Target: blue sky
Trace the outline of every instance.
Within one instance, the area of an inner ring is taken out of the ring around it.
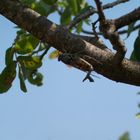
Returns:
[[[139,87],[113,82],[99,75],[100,79],[96,78],[94,83],[90,83],[87,81],[83,83],[81,82],[85,75],[86,74],[74,68],[70,69],[60,62],[56,60],[50,60],[46,57],[44,60],[43,68],[40,70],[45,74],[43,87],[35,87],[28,84],[28,94],[25,94],[20,91],[18,79],[16,79],[11,89],[7,93],[0,95],[0,139],[3,140],[42,140],[115,140],[125,131],[129,131],[133,140],[137,140],[140,139],[140,120],[135,118],[135,114],[139,111],[137,105],[140,101],[140,97],[136,94],[140,89]],[[1,50],[0,53],[1,57],[0,62],[0,70],[2,70],[4,66],[4,58],[5,50],[10,47],[13,40],[15,38],[16,32],[14,28],[15,25],[0,15],[0,46]],[[121,6],[116,7],[113,11],[109,10],[105,12],[108,17],[117,17],[131,9],[138,6],[139,0],[135,0]],[[129,57],[130,53],[132,50],[134,40],[137,34],[133,33],[126,43],[128,50],[127,56]],[[49,18],[55,22],[58,22],[55,15]],[[106,0],[107,3],[110,0]],[[92,3],[92,0],[89,1]]]

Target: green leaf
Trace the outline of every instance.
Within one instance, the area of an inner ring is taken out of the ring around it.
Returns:
[[[120,136],[119,140],[130,140],[130,136],[128,132],[126,132],[121,136]]]
[[[0,75],[0,93],[2,93],[6,92],[11,88],[13,80],[15,79],[16,75],[16,65],[17,65],[15,61],[13,61],[13,62],[6,66]]]
[[[68,4],[68,8],[69,6],[71,8],[74,15],[76,15],[78,13],[78,9],[77,0],[67,0]]]
[[[18,37],[21,37],[19,36],[24,34],[25,36],[26,32],[26,31],[22,29],[21,28],[20,30],[18,26],[15,27],[18,28],[19,30],[16,32]]]
[[[134,43],[134,49],[131,55],[130,59],[136,61],[140,62],[140,29],[137,37]]]
[[[81,15],[94,8],[91,6],[87,6],[87,4],[84,8],[79,11],[78,15]]]
[[[140,108],[140,103],[138,103],[138,107]]]
[[[67,0],[68,4],[68,8],[69,6],[71,10],[73,15],[75,15],[80,14],[78,13],[82,10],[80,9],[85,9],[83,8],[87,7],[88,4],[87,4],[85,0]]]
[[[21,68],[19,66],[19,71],[18,75],[20,82],[20,88],[23,92],[27,92],[27,88],[26,88],[24,76]]]
[[[140,113],[137,113],[136,116],[136,118],[140,119]]]
[[[64,7],[68,6],[68,4],[66,0],[64,1],[60,1],[58,0],[57,3],[60,8],[66,8]],[[60,13],[60,15],[61,15],[61,14]]]
[[[80,10],[88,6],[88,3],[84,0],[77,0],[77,3],[80,8]]]
[[[20,63],[22,65],[26,68],[30,70],[34,70],[42,66],[42,60],[41,62],[40,57],[36,56],[19,56],[17,59]]]
[[[11,87],[12,85],[11,84],[7,85],[4,84],[0,82],[0,94],[7,92]],[[0,80],[3,81],[3,80],[0,75]]]
[[[37,0],[21,0],[23,3],[29,6]]]
[[[56,6],[54,4],[58,1],[56,0],[37,0],[39,1],[35,0],[22,0],[23,2],[31,8],[39,13],[44,16],[48,16],[48,15],[56,10]],[[49,4],[50,2],[50,6]]]
[[[41,43],[40,42],[38,51],[42,51],[42,50],[46,49],[46,44],[45,43]]]
[[[36,71],[28,71],[28,77],[27,77],[29,82],[34,85],[39,86],[43,85],[42,84],[43,79],[43,75],[40,73]]]
[[[6,50],[5,60],[5,64],[8,65],[13,61],[14,51],[15,50],[11,47]]]
[[[91,20],[87,18],[87,19],[84,20],[84,23],[90,26]]]
[[[49,56],[50,59],[54,59],[59,57],[58,56],[62,53],[59,52],[61,51],[55,50],[51,52]]]
[[[52,5],[56,3],[58,1],[56,0],[43,0],[43,2],[49,5]]]
[[[133,51],[130,57],[130,60],[137,61],[136,53],[133,49]]]
[[[52,6],[47,4],[43,1],[41,0],[41,1],[33,3],[32,2],[31,8],[39,13],[44,16],[47,16],[52,13],[56,11],[56,7],[57,6],[53,5]]]
[[[80,22],[76,28],[76,32],[79,33],[83,30],[82,29],[83,22]]]
[[[28,34],[23,34],[19,36],[19,40],[18,38],[17,41],[15,43],[14,47],[15,51],[19,54],[27,54],[32,52],[37,46],[39,42],[39,40],[30,34],[26,35]]]
[[[134,49],[137,60],[138,61],[140,62],[140,36],[138,36],[135,41],[134,44]]]
[[[64,25],[68,24],[71,20],[71,9],[68,7],[66,7],[66,8],[62,14],[61,17],[60,21],[62,25]]]
[[[127,35],[127,39],[133,31],[134,27],[134,26],[136,22],[134,22],[129,25],[128,26]]]

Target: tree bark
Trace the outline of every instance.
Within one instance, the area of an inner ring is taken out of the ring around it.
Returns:
[[[108,78],[117,82],[120,82],[137,86],[140,86],[140,63],[128,60],[127,58],[123,59],[122,64],[116,66],[114,62],[114,53],[113,53],[107,49],[102,49],[98,47],[100,46],[95,46],[97,42],[95,40],[95,43],[90,41],[90,37],[84,37],[72,34],[65,28],[56,24],[51,21],[47,19],[48,18],[40,15],[40,14],[25,6],[21,3],[15,0],[0,0],[0,13],[5,17],[20,27],[31,33],[39,39],[44,41],[51,45],[58,50],[64,53],[64,52],[68,52],[76,55],[78,52],[82,52],[80,54],[81,58],[83,58],[92,65],[95,71],[100,74]],[[117,22],[118,28],[119,26],[119,22]],[[120,26],[122,26],[122,24],[120,21]]]

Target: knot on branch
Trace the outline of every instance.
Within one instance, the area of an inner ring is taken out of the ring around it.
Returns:
[[[114,25],[114,20],[109,20],[105,19],[107,20],[102,20],[102,22],[100,22],[99,30],[100,28],[100,30],[103,34],[106,39],[108,39],[111,35],[111,34],[115,32],[116,28],[115,23]]]

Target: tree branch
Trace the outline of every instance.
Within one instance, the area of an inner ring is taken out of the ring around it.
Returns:
[[[116,30],[130,24],[140,19],[140,7],[138,7],[138,8],[129,13],[118,18],[114,20],[114,23],[116,27]]]
[[[139,24],[135,26],[134,26],[132,30],[132,32],[138,30],[140,28],[140,24]],[[121,30],[117,32],[120,34],[124,34],[128,33],[128,30]]]
[[[117,0],[111,3],[109,3],[103,6],[103,9],[106,9],[111,8],[122,3],[124,3],[129,1],[131,0]]]
[[[115,49],[117,51],[114,58],[114,63],[115,61],[116,65],[121,65],[121,63],[124,57],[125,57],[126,49],[124,43],[121,39],[117,31],[115,31],[116,28],[113,20],[110,20],[106,19],[106,18],[103,11],[102,4],[100,1],[101,0],[95,0],[96,6],[97,6],[99,19],[100,25],[99,27],[101,32],[102,32],[104,37],[110,41],[113,47],[113,49]]]
[[[47,19],[47,18],[40,15],[36,12],[26,7],[20,3],[15,1],[9,0],[0,0],[0,13],[16,24],[20,27],[26,30],[31,33],[38,38],[43,40],[62,52],[66,51],[76,55],[75,53],[79,52],[83,59],[84,59],[93,66],[95,71],[112,80],[138,86],[140,86],[140,63],[129,61],[128,59],[124,59],[122,62],[122,66],[120,67],[116,67],[113,62],[114,54],[111,52],[104,50],[101,49],[97,47],[77,36],[70,33],[64,28],[55,24]]]
[[[70,29],[80,22],[81,21],[87,18],[91,15],[95,14],[97,11],[95,8],[91,7],[89,7],[89,9],[83,13],[74,18],[67,26],[68,29]]]
[[[75,17],[67,26],[68,29],[70,29],[80,22],[80,21],[85,19],[94,14],[97,13],[97,9],[96,9],[93,7],[88,7],[90,8],[83,13]],[[130,0],[117,0],[111,3],[108,3],[104,5],[103,6],[104,11],[105,10],[113,7],[125,2],[128,2]]]
[[[101,22],[104,22],[105,19],[106,21],[105,16],[103,11],[102,2],[101,4],[100,0],[95,0],[96,5],[98,10],[98,14]]]
[[[95,33],[91,31],[88,31],[83,29],[82,32],[88,35],[95,35]],[[123,30],[118,31],[118,32],[120,35],[128,33],[128,30],[125,29]],[[132,32],[138,30],[140,28],[140,24],[139,24],[135,26],[134,26],[132,30]],[[104,34],[100,32],[96,32],[97,35],[102,35]]]

